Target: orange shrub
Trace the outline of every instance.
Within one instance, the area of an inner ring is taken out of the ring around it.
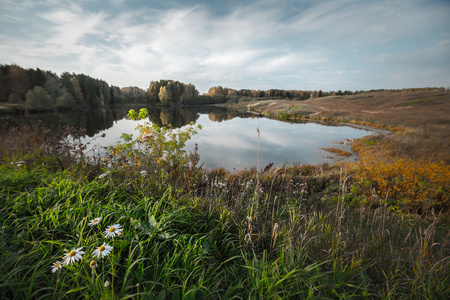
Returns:
[[[423,213],[431,209],[447,211],[450,209],[450,167],[442,162],[429,162],[422,160],[415,160],[404,158],[396,158],[389,161],[383,160],[376,160],[369,157],[364,157],[361,161],[359,166],[355,171],[355,179],[358,184],[372,190],[389,205],[394,205],[411,212]]]

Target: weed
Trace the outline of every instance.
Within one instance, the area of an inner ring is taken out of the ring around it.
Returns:
[[[364,139],[364,144],[370,146],[376,145],[376,140],[370,139],[366,139],[365,141]]]

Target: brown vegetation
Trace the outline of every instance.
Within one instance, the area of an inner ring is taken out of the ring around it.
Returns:
[[[349,166],[351,170],[353,183],[359,194],[363,193],[365,201],[372,203],[381,201],[390,207],[414,213],[425,214],[436,212],[448,212],[450,208],[450,165],[450,91],[441,90],[437,91],[405,91],[397,93],[379,92],[364,93],[355,95],[314,98],[303,101],[281,100],[271,100],[241,103],[240,107],[269,117],[285,119],[304,119],[341,122],[391,130],[385,135],[371,136],[355,141],[352,148],[359,154],[361,161],[353,166]]]
[[[346,151],[338,149],[332,148],[320,148],[322,149],[329,152],[334,153],[335,153],[339,156],[342,156],[347,157],[352,155],[352,154]]]
[[[374,92],[343,96],[334,96],[308,99],[304,101],[282,100],[258,100],[258,105],[254,105],[256,101],[241,103],[237,105],[242,109],[250,109],[255,112],[261,113],[267,116],[277,118],[297,119],[301,118],[326,121],[334,121],[351,123],[392,130],[396,133],[383,137],[384,148],[388,148],[391,155],[406,155],[414,159],[422,159],[438,161],[443,160],[446,164],[450,163],[450,91],[440,90],[437,91],[423,91],[391,93],[385,92]],[[388,149],[380,149],[381,152]]]

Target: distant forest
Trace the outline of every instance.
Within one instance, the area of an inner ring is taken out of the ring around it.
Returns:
[[[220,86],[210,88],[207,94],[201,95],[193,84],[186,84],[178,81],[168,80],[151,81],[147,91],[137,87],[125,87],[121,88],[113,86],[102,80],[93,78],[87,75],[64,72],[60,76],[50,71],[45,71],[38,69],[27,69],[14,65],[0,65],[0,103],[7,103],[19,110],[38,111],[98,108],[111,105],[137,103],[141,104],[170,106],[185,105],[215,104],[229,102],[240,102],[259,98],[304,100],[313,97],[319,97],[357,94],[364,91],[322,91],[286,90],[273,89],[264,91],[243,89],[237,90]],[[422,88],[420,89],[388,90],[375,90],[386,92],[425,90],[433,90],[437,88]]]
[[[39,111],[76,109],[84,109],[102,107],[113,104],[136,102],[146,102],[147,99],[145,91],[136,87],[122,88],[111,86],[106,82],[83,74],[77,74],[65,72],[59,76],[51,71],[45,71],[38,69],[25,69],[16,65],[0,65],[0,102],[6,102],[23,107],[30,111]]]

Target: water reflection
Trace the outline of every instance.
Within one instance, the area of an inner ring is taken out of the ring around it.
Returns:
[[[237,170],[248,169],[254,166],[258,166],[262,169],[271,162],[276,166],[281,165],[288,165],[296,163],[312,163],[333,162],[337,160],[357,160],[356,153],[348,158],[341,157],[321,149],[331,147],[351,152],[351,147],[349,143],[344,146],[344,140],[359,138],[371,134],[371,131],[358,129],[347,126],[327,126],[315,123],[290,123],[262,118],[236,118],[219,123],[213,121],[206,115],[201,115],[197,122],[203,125],[203,129],[187,143],[187,149],[192,150],[197,143],[201,162],[206,168],[223,167],[229,170]],[[260,128],[260,137],[258,138],[256,127]]]
[[[63,124],[76,126],[86,130],[86,142],[93,140],[90,145],[109,146],[121,141],[120,136],[124,133],[133,133],[138,124],[143,124],[147,121],[163,126],[170,126],[174,128],[182,128],[192,122],[203,125],[203,129],[187,143],[186,150],[193,150],[198,143],[201,164],[206,168],[212,168],[218,166],[231,170],[236,169],[247,169],[258,165],[260,169],[273,162],[275,166],[284,164],[332,162],[343,158],[321,149],[331,147],[351,152],[350,144],[343,145],[344,139],[353,139],[372,134],[371,131],[358,129],[347,126],[327,126],[315,123],[292,123],[262,118],[249,114],[244,114],[222,107],[205,106],[204,107],[166,108],[148,108],[150,119],[138,121],[128,120],[126,116],[130,108],[138,110],[142,107],[115,107],[108,109],[84,112],[77,112],[32,114],[27,116],[6,116],[0,120],[0,124],[25,122],[31,124],[41,121],[48,126],[59,122]],[[346,159],[356,160],[358,156],[354,155]],[[256,131],[259,126],[261,135],[259,139]],[[104,132],[106,137],[100,137]]]
[[[134,109],[138,111],[143,106],[116,106],[118,107],[103,108],[95,110],[84,111],[54,112],[4,115],[0,120],[0,128],[4,129],[8,126],[13,126],[25,123],[31,126],[39,122],[48,127],[54,126],[56,124],[60,124],[74,126],[86,130],[87,137],[93,137],[99,132],[115,126],[117,122],[126,118],[129,110]],[[210,119],[217,122],[231,119],[238,116],[246,116],[246,115],[223,107],[203,106],[188,106],[183,108],[165,107],[151,107],[147,108],[149,112],[149,121],[160,126],[169,126],[172,128],[179,128],[197,121],[200,115],[204,114],[208,114]]]

